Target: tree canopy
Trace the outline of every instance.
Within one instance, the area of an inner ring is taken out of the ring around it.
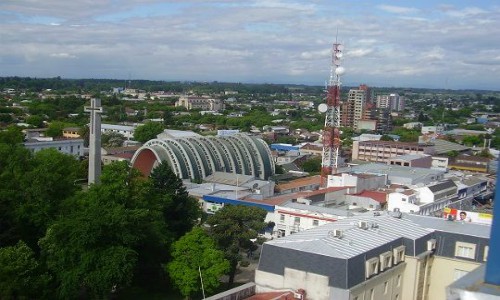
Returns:
[[[259,232],[263,231],[267,225],[264,220],[267,214],[265,210],[257,207],[226,205],[212,216],[208,218],[207,223],[210,227],[209,232],[216,242],[219,248],[225,252],[226,259],[230,261],[229,284],[233,283],[238,263],[242,258],[240,254],[241,250],[252,250],[255,246],[251,240],[257,237]]]
[[[195,227],[189,232],[172,245],[172,260],[167,266],[167,270],[174,283],[185,297],[189,297],[201,291],[201,279],[202,277],[204,290],[208,293],[213,292],[220,284],[219,278],[229,270],[229,261],[224,258],[224,252],[217,249],[214,240],[206,234],[205,230],[200,227]]]
[[[134,139],[139,142],[144,143],[148,141],[149,140],[156,138],[157,135],[162,132],[164,128],[162,124],[158,122],[153,122],[149,121],[151,122],[147,122],[143,125],[137,127],[134,132]]]

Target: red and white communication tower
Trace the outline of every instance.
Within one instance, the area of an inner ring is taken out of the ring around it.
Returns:
[[[329,81],[327,87],[326,103],[322,103],[318,106],[318,110],[322,113],[325,113],[325,121],[322,138],[323,142],[321,177],[321,185],[326,186],[328,175],[334,174],[337,172],[340,148],[341,147],[340,134],[340,117],[341,85],[340,76],[344,73],[344,69],[341,65],[341,59],[343,55],[343,45],[339,43],[335,42],[332,49],[332,61]]]

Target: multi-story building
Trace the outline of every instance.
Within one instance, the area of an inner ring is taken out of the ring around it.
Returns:
[[[383,141],[362,141],[364,142],[354,141],[352,149],[352,161],[357,159],[361,160],[377,162],[387,162],[388,159],[393,158],[397,156],[411,154],[428,154],[430,155],[434,154],[434,147],[430,144],[422,144],[407,142]]]
[[[133,139],[135,128],[134,126],[121,125],[109,124],[101,124],[101,132],[104,134],[114,133],[118,133],[122,135],[126,138],[129,139]]]
[[[175,107],[184,107],[189,110],[197,109],[207,111],[220,111],[224,109],[224,104],[223,100],[206,97],[185,96],[181,96],[178,101],[175,102]]]
[[[398,94],[396,93],[391,93],[393,94],[385,95],[379,95],[377,96],[377,100],[376,107],[378,108],[389,109],[393,111],[403,111],[405,107],[405,99]]]
[[[68,154],[76,157],[80,157],[84,155],[83,149],[84,147],[84,139],[54,139],[49,137],[47,138],[32,139],[23,143],[25,147],[33,152],[37,152],[44,149],[52,148],[62,153]]]
[[[65,127],[67,128],[63,128],[62,132],[62,136],[65,138],[80,138],[80,133],[79,135],[80,128],[76,127]]]
[[[274,214],[275,218],[275,236],[280,238],[295,233],[313,228],[345,218],[353,215],[348,210],[322,207],[294,202],[288,202],[280,206],[276,205]]]
[[[367,95],[366,94],[366,90],[358,89],[351,89],[349,92],[347,101],[343,102],[341,106],[341,125],[347,127],[353,127],[356,131],[358,128],[358,121],[363,119],[363,115],[365,107]]]
[[[343,299],[355,300],[368,299],[396,299],[400,300],[445,299],[445,288],[456,279],[481,265],[487,258],[490,230],[489,226],[449,221],[443,219],[401,214],[372,213],[368,215],[351,217],[278,239],[266,242],[262,248],[259,264],[255,274],[256,292],[263,292],[304,289],[307,299],[318,300]]]
[[[388,209],[390,211],[398,210],[407,213],[413,213],[423,215],[433,215],[442,212],[443,208],[458,199],[457,192],[457,185],[451,180],[444,180],[446,181],[439,182],[423,187],[419,187],[411,189],[397,189],[393,192],[389,194]]]

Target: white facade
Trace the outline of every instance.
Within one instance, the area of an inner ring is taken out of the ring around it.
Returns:
[[[383,175],[352,174],[348,173],[343,173],[339,175],[329,175],[327,180],[327,187],[354,187],[349,191],[352,193],[356,193],[360,192],[364,190],[374,190],[381,187],[385,187],[387,184],[387,176]]]
[[[59,140],[53,140],[35,141],[25,142],[24,145],[25,147],[33,152],[37,152],[44,149],[52,148],[58,150],[59,152],[71,155],[77,157],[83,156],[84,140],[82,139],[61,139]]]
[[[114,133],[118,133],[124,136],[125,138],[129,139],[133,139],[133,136],[135,128],[134,126],[119,125],[109,124],[101,124],[101,133],[105,134]]]
[[[388,195],[388,211],[393,211],[398,210],[402,212],[409,213],[418,213],[420,210],[420,205],[417,204],[418,199],[415,193],[401,192],[393,192]]]
[[[431,168],[435,169],[442,170],[446,171],[448,168],[448,164],[449,158],[447,157],[442,157],[434,156],[432,157]]]
[[[295,203],[290,203],[283,206],[275,206],[274,217],[275,228],[274,236],[279,237],[287,236],[291,234],[310,229],[329,223],[334,222],[340,219],[346,218],[348,212],[334,209],[303,204]]]

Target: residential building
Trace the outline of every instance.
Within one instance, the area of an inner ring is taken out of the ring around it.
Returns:
[[[135,126],[120,125],[110,124],[103,124],[105,123],[101,124],[101,133],[106,134],[113,133],[117,133],[122,135],[127,139],[133,139],[134,132],[135,130]]]
[[[215,111],[215,112],[219,111],[224,110],[224,104],[223,100],[206,97],[185,96],[181,96],[178,101],[175,102],[175,107],[184,107],[188,110],[194,110],[192,109],[207,111]]]
[[[458,200],[457,185],[451,180],[447,180],[422,187],[417,187],[409,189],[403,189],[399,188],[389,194],[388,207],[389,212],[397,210],[406,213],[413,213],[423,215],[433,215],[442,211],[444,207],[457,200]]]
[[[48,137],[49,138],[32,139],[25,142],[23,144],[25,147],[33,152],[37,152],[44,149],[52,148],[62,153],[68,154],[77,157],[82,157],[84,154],[83,150],[84,148],[84,139],[55,139]]]
[[[387,162],[390,165],[395,165],[411,167],[430,168],[432,165],[433,158],[429,155],[419,154],[407,154],[405,155],[398,156],[391,158],[388,159]]]
[[[449,162],[449,167],[450,169],[475,172],[488,173],[489,169],[489,165],[490,159],[484,157],[474,156],[458,155],[453,161]]]
[[[384,141],[365,141],[361,142],[357,141],[353,141],[352,154],[352,160],[361,160],[386,163],[390,159],[398,156],[410,154],[420,154],[418,155],[427,154],[431,155],[435,153],[433,145],[429,144],[422,144],[406,142]]]
[[[377,163],[367,163],[369,164],[355,165],[339,170],[341,172],[348,172],[354,174],[367,174],[382,175],[387,177],[387,185],[396,185],[407,186],[420,184],[421,186],[426,185],[443,180],[444,178],[445,171],[432,169],[415,167],[411,168],[402,166]]]
[[[281,194],[286,194],[299,192],[303,191],[307,191],[316,190],[320,188],[321,182],[321,177],[318,175],[315,176],[307,177],[293,180],[285,183],[281,183],[276,186],[276,190]]]
[[[447,221],[443,219],[401,214],[376,214],[372,213],[338,220],[318,227],[264,243],[261,253],[259,264],[255,274],[256,293],[266,292],[303,289],[308,299],[316,300],[343,299],[400,299],[400,300],[445,299],[445,287],[457,278],[478,267],[486,258],[489,242],[490,226]]]
[[[79,135],[80,128],[78,127],[67,127],[62,130],[62,136],[65,138],[80,138],[80,133]]]
[[[279,238],[302,231],[306,230],[342,219],[352,215],[348,210],[342,209],[336,209],[304,204],[296,202],[288,202],[280,206],[279,205],[275,206],[274,220],[275,226],[274,231],[275,229],[274,236]]]

